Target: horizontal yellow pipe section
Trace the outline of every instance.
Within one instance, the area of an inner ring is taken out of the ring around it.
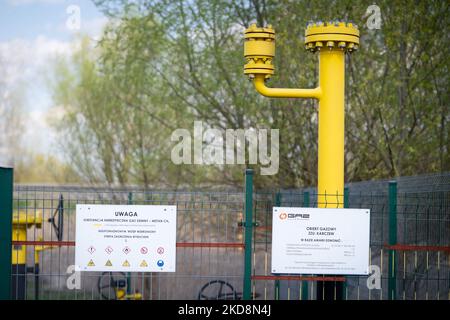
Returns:
[[[255,88],[258,92],[264,96],[268,97],[277,98],[312,98],[320,100],[322,93],[321,88],[319,87],[311,89],[301,89],[279,88],[270,88],[265,85],[265,74],[256,74],[254,80],[253,80]]]

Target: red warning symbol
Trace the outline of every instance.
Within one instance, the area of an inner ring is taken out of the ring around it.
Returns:
[[[124,247],[122,251],[126,254],[127,254],[131,252],[131,249],[127,246],[125,247]]]
[[[163,254],[164,252],[164,248],[163,247],[159,247],[157,250],[158,255],[159,254]]]
[[[88,249],[88,251],[91,255],[92,254],[97,250],[92,246],[91,245]]]
[[[107,246],[109,247],[105,248],[106,253],[111,254],[113,252],[113,248],[111,246]]]
[[[147,254],[148,252],[147,246],[146,248],[145,246],[140,249],[141,254]]]

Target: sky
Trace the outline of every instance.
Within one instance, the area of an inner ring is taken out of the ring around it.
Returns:
[[[93,41],[99,38],[102,29],[108,20],[95,6],[90,0],[0,0],[0,56],[7,64],[6,74],[1,75],[10,86],[22,83],[25,107],[26,129],[24,135],[24,147],[38,153],[57,155],[59,159],[61,155],[56,145],[56,134],[47,123],[47,119],[50,113],[57,111],[57,106],[53,105],[48,80],[51,74],[51,65],[56,56],[70,56],[76,46],[77,37],[80,33],[88,35]]]

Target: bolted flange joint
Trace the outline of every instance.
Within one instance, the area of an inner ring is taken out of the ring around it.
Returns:
[[[250,75],[248,76],[253,79],[256,74],[264,74],[266,79],[275,73],[274,72],[273,59],[275,55],[275,32],[269,24],[267,27],[258,28],[255,24],[251,24],[249,28],[245,30],[244,55],[246,62],[244,66],[244,74]]]
[[[350,22],[336,21],[334,22],[324,22],[309,23],[305,31],[305,47],[307,51],[314,52],[324,50],[342,50],[346,53],[351,53],[359,48],[359,31],[356,25]]]

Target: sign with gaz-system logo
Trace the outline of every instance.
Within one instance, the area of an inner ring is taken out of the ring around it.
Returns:
[[[176,232],[177,210],[176,206],[150,205],[104,205],[76,204],[76,235],[75,264],[77,269],[81,271],[114,271],[147,272],[175,272],[176,262]]]
[[[344,209],[285,207],[273,207],[271,272],[277,274],[324,274],[347,275],[365,275],[369,273],[370,210],[368,209]]]

